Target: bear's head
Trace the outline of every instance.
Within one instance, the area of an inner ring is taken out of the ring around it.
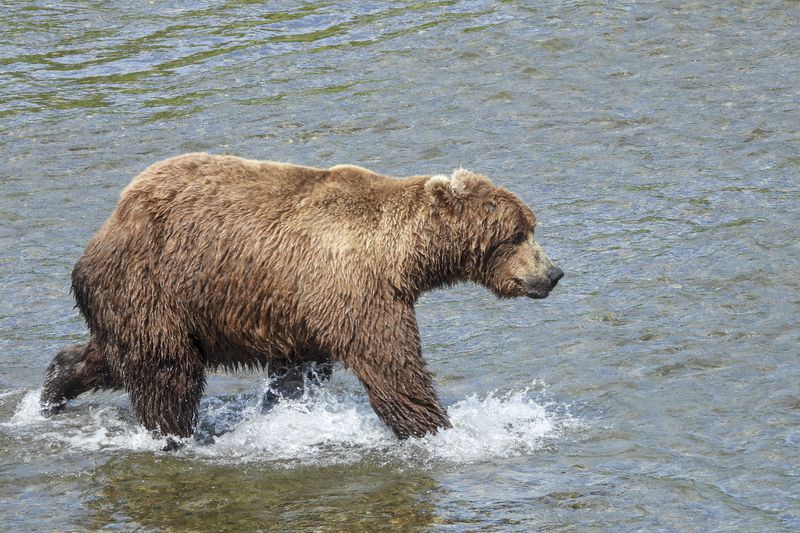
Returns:
[[[444,229],[443,239],[454,246],[453,250],[458,250],[451,273],[454,279],[448,281],[467,280],[482,284],[502,298],[524,296],[537,299],[547,297],[564,274],[547,256],[534,238],[536,220],[533,212],[518,196],[503,188],[495,186],[484,176],[459,168],[450,176],[437,175],[429,178],[425,185],[438,226]]]

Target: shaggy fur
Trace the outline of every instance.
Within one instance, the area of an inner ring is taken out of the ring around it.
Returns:
[[[285,373],[309,363],[344,362],[364,384],[374,411],[400,438],[425,435],[450,426],[422,357],[413,304],[422,292],[461,281],[480,282],[501,297],[545,297],[562,275],[533,240],[534,214],[517,196],[464,169],[449,176],[391,179],[356,166],[345,165],[322,169],[194,152],[157,163],[138,175],[122,193],[116,210],[91,241],[72,272],[73,293],[91,332],[90,342],[62,350],[49,367],[41,400],[45,408],[57,409],[68,400],[89,389],[124,388],[130,396],[136,416],[145,427],[182,438],[192,434],[205,381],[205,368],[267,368],[274,373]]]

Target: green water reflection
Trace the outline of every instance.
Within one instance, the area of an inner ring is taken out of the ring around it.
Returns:
[[[97,469],[91,478],[97,495],[88,503],[89,527],[93,529],[120,525],[196,531],[308,530],[327,531],[364,531],[388,528],[399,531],[423,531],[434,523],[435,495],[440,489],[434,480],[422,472],[402,472],[394,468],[365,464],[351,466],[313,467],[282,470],[255,465],[233,466],[199,464],[194,460],[141,454],[113,460]]]

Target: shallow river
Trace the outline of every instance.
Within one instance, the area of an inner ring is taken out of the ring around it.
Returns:
[[[0,529],[10,531],[130,529],[369,531],[563,531],[607,530],[800,531],[800,5],[796,2],[450,2],[230,2],[0,2]],[[42,419],[36,405],[45,367],[59,348],[87,337],[69,293],[70,270],[87,242],[111,211],[122,187],[149,163],[182,152],[199,150],[323,166],[352,162],[394,176],[448,172],[459,165],[487,174],[532,205],[541,222],[538,239],[567,274],[547,301],[500,301],[480,287],[464,286],[428,294],[417,304],[423,349],[455,427],[436,436],[399,443],[376,418],[353,374],[339,368],[333,381],[264,415],[256,407],[267,382],[263,374],[213,375],[201,407],[201,424],[225,432],[210,445],[196,440],[172,454],[137,425],[125,394],[103,393],[79,397],[61,417]]]

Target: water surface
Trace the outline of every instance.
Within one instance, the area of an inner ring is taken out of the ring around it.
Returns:
[[[372,2],[362,5],[315,2],[158,2],[13,2],[0,5],[0,527],[8,531],[89,529],[514,531],[583,530],[791,531],[800,529],[800,372],[798,365],[800,298],[800,44],[800,6],[795,2],[542,2]],[[71,268],[131,177],[155,160],[196,149],[319,166],[353,162],[396,177],[468,167],[517,192],[539,215],[538,238],[567,274],[547,301],[498,301],[482,288],[466,286],[428,294],[417,305],[423,348],[455,427],[435,437],[398,443],[374,416],[357,381],[340,369],[333,382],[265,415],[256,410],[264,375],[212,376],[200,415],[204,424],[229,430],[209,446],[196,442],[170,454],[136,424],[125,395],[105,393],[80,397],[60,418],[42,419],[35,408],[44,369],[58,348],[87,336],[68,291]]]

